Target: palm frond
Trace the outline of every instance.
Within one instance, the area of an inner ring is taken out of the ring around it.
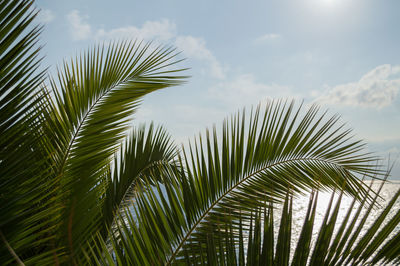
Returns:
[[[109,183],[104,196],[103,214],[104,224],[103,236],[106,237],[107,230],[115,219],[115,214],[118,210],[122,210],[132,204],[138,190],[148,188],[141,185],[145,182],[153,185],[157,182],[161,182],[162,172],[163,167],[176,167],[177,147],[172,143],[171,138],[163,127],[154,128],[153,123],[147,128],[143,125],[132,131],[123,144],[121,149],[115,158],[112,173],[109,177]]]
[[[253,214],[246,228],[240,227],[239,236],[229,231],[225,237],[225,240],[231,239],[221,248],[215,244],[207,248],[218,250],[211,256],[205,254],[204,262],[219,261],[218,265],[265,265],[269,261],[271,265],[363,265],[370,264],[375,265],[385,263],[397,263],[400,257],[399,249],[394,244],[399,238],[400,232],[398,231],[400,210],[393,209],[393,204],[399,198],[400,190],[390,199],[389,203],[377,217],[375,222],[368,228],[362,224],[358,224],[357,228],[348,225],[348,218],[353,215],[352,220],[359,222],[369,218],[372,207],[376,207],[376,196],[367,209],[365,205],[367,198],[359,205],[358,209],[353,209],[356,199],[354,199],[345,217],[341,222],[337,220],[339,209],[342,203],[343,190],[338,196],[335,205],[332,200],[338,195],[333,192],[321,225],[313,246],[310,245],[314,234],[313,230],[315,219],[315,213],[318,200],[318,192],[312,192],[303,224],[294,254],[289,246],[295,237],[290,229],[292,222],[292,196],[288,196],[283,203],[283,209],[280,220],[279,231],[277,235],[278,242],[275,247],[273,243],[274,227],[274,219],[271,205]],[[238,250],[243,249],[243,239],[247,247],[247,252],[241,251],[245,254],[243,259],[227,251],[233,249]],[[347,227],[347,234],[352,234],[351,238],[343,237],[343,228]],[[389,212],[396,212],[391,219],[385,219]],[[275,260],[264,255],[267,250]],[[360,208],[365,210],[364,216],[360,217]],[[221,241],[221,237],[215,237],[217,241]],[[358,242],[351,241],[354,237]],[[386,225],[381,226],[384,220]],[[335,234],[334,229],[339,227]],[[245,222],[240,220],[241,225]],[[392,235],[390,240],[388,235]],[[381,187],[385,184],[382,182]]]
[[[131,120],[143,97],[147,94],[163,88],[181,84],[185,76],[176,75],[183,69],[172,68],[180,61],[175,59],[177,55],[174,49],[159,47],[153,50],[150,43],[145,44],[128,41],[95,47],[68,63],[64,63],[63,69],[58,72],[58,83],[52,78],[51,85],[55,100],[51,104],[46,117],[47,124],[46,135],[52,142],[53,149],[52,154],[55,176],[59,176],[61,190],[65,192],[66,209],[64,215],[63,234],[59,236],[69,248],[69,252],[73,254],[79,249],[80,243],[85,243],[103,224],[101,213],[104,198],[107,188],[107,173],[114,154],[119,148],[129,129]]]
[[[207,255],[209,240],[224,246],[225,239],[218,240],[218,236],[224,236],[226,232],[232,232],[234,240],[240,232],[240,224],[246,225],[255,219],[253,214],[258,210],[264,208],[266,203],[282,202],[289,191],[294,194],[315,189],[340,189],[360,200],[365,199],[372,200],[365,187],[358,178],[357,174],[373,175],[381,173],[371,165],[375,158],[362,152],[363,146],[359,141],[351,141],[349,136],[350,132],[337,125],[337,117],[325,119],[323,114],[318,116],[318,109],[314,106],[307,111],[304,117],[300,119],[301,107],[295,110],[293,102],[287,105],[282,102],[269,102],[262,116],[260,107],[251,113],[247,131],[245,115],[236,115],[230,123],[224,122],[221,141],[218,137],[215,127],[212,135],[207,131],[205,139],[199,137],[194,146],[191,146],[182,159],[185,170],[170,169],[168,178],[169,182],[161,186],[157,184],[154,189],[137,198],[134,207],[134,219],[127,219],[126,227],[131,231],[122,231],[123,238],[115,241],[114,245],[125,258],[137,263],[144,263],[139,259],[135,262],[130,255],[136,259],[144,256],[150,264],[163,262],[167,264],[195,260]],[[275,258],[283,263],[288,261],[288,257],[284,254]],[[290,227],[280,233],[285,240],[290,233]],[[286,244],[279,242],[277,245],[287,248]]]
[[[54,240],[53,227],[58,211],[57,207],[44,199],[55,195],[51,187],[52,182],[49,177],[45,152],[41,147],[41,116],[44,106],[42,105],[44,96],[38,85],[43,81],[44,71],[40,70],[40,61],[39,54],[40,48],[37,44],[41,26],[35,26],[33,21],[37,14],[36,10],[32,8],[33,1],[17,0],[16,1],[0,1],[0,137],[0,211],[1,215],[0,224],[1,243],[0,248],[0,265],[22,261],[35,263],[42,259],[42,249],[37,243],[37,239],[46,239],[50,243]],[[49,245],[47,251],[51,255],[57,251],[57,247]]]
[[[179,249],[186,245],[188,251],[192,241],[196,245],[207,242],[202,233],[209,231],[208,227],[218,223],[223,232],[228,220],[242,219],[250,218],[251,213],[257,208],[262,208],[265,201],[274,202],[284,198],[289,188],[294,193],[313,188],[341,188],[348,194],[358,197],[368,194],[357,178],[357,174],[375,174],[374,168],[369,164],[373,159],[370,155],[361,153],[362,145],[357,141],[349,141],[349,131],[336,126],[337,116],[323,121],[325,113],[317,117],[317,107],[311,107],[302,119],[298,119],[301,109],[294,110],[293,102],[287,106],[282,102],[268,103],[264,115],[260,117],[258,109],[252,114],[248,132],[245,137],[245,116],[236,116],[230,125],[224,124],[221,149],[217,145],[217,135],[214,129],[213,138],[207,136],[204,146],[201,139],[186,161],[192,162],[191,167],[187,162],[188,178],[182,182],[184,188],[182,205],[190,227],[180,238],[178,247],[169,259],[174,259],[180,255]],[[195,202],[189,206],[185,201]]]
[[[361,202],[354,197],[343,220],[337,221],[339,209],[342,203],[343,190],[338,195],[333,192],[325,214],[322,218],[322,223],[318,229],[318,236],[314,238],[316,212],[319,191],[312,191],[303,224],[294,252],[291,248],[291,243],[295,237],[291,227],[293,223],[293,195],[288,193],[283,203],[273,205],[267,202],[263,209],[259,209],[251,214],[249,219],[241,219],[234,221],[237,225],[230,223],[227,230],[223,230],[218,222],[209,227],[206,235],[207,243],[193,242],[191,247],[183,246],[184,250],[173,264],[199,265],[207,265],[211,263],[219,265],[321,265],[357,265],[391,263],[396,263],[400,261],[400,251],[396,245],[400,235],[398,229],[400,225],[400,210],[393,208],[400,195],[400,190],[392,197],[387,205],[376,218],[375,222],[368,228],[363,223],[366,219],[370,219],[371,209],[377,207],[376,201],[379,197],[379,189],[377,193],[370,191],[374,196],[373,200],[366,205],[369,197],[364,197]],[[149,241],[149,237],[154,236],[157,231],[147,230],[148,235],[142,232],[141,238],[135,239],[130,236],[131,232],[138,232],[137,221],[128,211],[127,220],[119,229],[123,237],[117,241],[114,237],[112,241],[113,253],[105,253],[105,244],[99,234],[100,243],[103,247],[92,253],[87,254],[88,258],[95,257],[104,262],[99,264],[114,265],[118,260],[118,264],[156,263],[147,257],[158,251],[157,247]],[[282,208],[279,230],[275,231],[274,208]],[[149,228],[162,221],[156,221],[157,217],[153,217],[152,223]],[[388,212],[393,212],[392,218],[387,219]],[[356,202],[360,203],[357,209],[353,207]],[[364,215],[360,216],[361,210],[365,211]],[[274,241],[275,236],[278,241],[275,246]],[[159,258],[158,263],[162,263],[163,259]],[[385,184],[381,182],[380,189]],[[357,223],[357,227],[352,226]]]
[[[377,198],[376,196],[368,208],[364,205],[367,199],[366,197],[355,212],[353,208],[356,198],[351,205],[345,217],[341,222],[337,220],[339,209],[341,205],[343,193],[341,192],[334,205],[333,200],[336,194],[332,193],[331,199],[320,227],[318,235],[312,248],[310,248],[311,239],[313,238],[313,229],[315,218],[315,212],[318,199],[317,193],[311,194],[308,209],[293,258],[290,249],[285,249],[282,252],[282,246],[268,247],[269,248],[275,249],[275,261],[277,263],[279,256],[285,255],[286,260],[275,265],[353,265],[378,264],[397,261],[400,255],[397,248],[393,248],[393,243],[399,236],[400,232],[394,230],[399,224],[398,216],[400,215],[400,210],[393,209],[393,204],[398,198],[400,193],[400,189],[392,198],[387,206],[377,217],[377,221],[368,228],[364,224],[360,224],[356,227],[348,227],[348,217],[353,214],[353,221],[360,221],[368,218],[371,213],[371,207],[376,207],[375,202]],[[287,198],[284,203],[284,210],[285,206],[289,206],[289,211],[282,212],[279,232],[290,226],[292,217],[290,203],[291,199]],[[260,245],[249,240],[264,237],[260,235],[260,231],[248,229],[248,249],[252,249]],[[259,260],[253,260],[259,256],[247,253],[247,262],[252,261],[252,265],[258,265],[265,261]],[[386,220],[386,225],[382,227],[380,222],[385,220],[388,210],[396,213],[390,220]],[[288,247],[294,236],[289,233],[289,237],[282,238],[278,236],[278,240],[283,240]],[[262,220],[252,219],[250,225],[256,223],[252,227],[262,226]],[[352,238],[344,237],[342,229],[347,227],[348,232],[353,236]],[[365,213],[363,217],[359,216],[358,209],[364,209]],[[274,220],[270,216],[270,211],[264,219],[269,220]],[[392,239],[388,240],[389,234],[393,234]],[[334,228],[339,227],[335,234],[334,233]],[[222,252],[220,254],[223,258],[226,254]],[[353,237],[357,239],[357,242],[352,241]],[[239,266],[244,264],[237,263]],[[391,245],[391,251],[388,250]],[[259,215],[263,215],[261,211]]]

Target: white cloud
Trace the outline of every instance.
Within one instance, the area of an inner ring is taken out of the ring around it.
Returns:
[[[209,95],[213,98],[230,105],[234,105],[240,108],[246,105],[252,105],[256,104],[261,101],[274,98],[291,98],[289,99],[299,98],[289,87],[276,84],[266,84],[257,82],[252,74],[243,74],[232,80],[227,82],[222,82],[213,87],[209,88]]]
[[[73,10],[67,15],[67,19],[70,25],[70,32],[73,39],[74,40],[83,40],[92,38],[92,30],[90,24],[89,24],[84,20],[88,20],[88,16],[86,16],[82,17],[79,12],[78,10]]]
[[[130,38],[151,40],[156,39],[162,41],[166,41],[172,39],[176,34],[176,25],[168,20],[167,19],[163,19],[159,21],[146,21],[141,27],[129,26],[112,29],[108,31],[101,29],[97,30],[94,37],[97,39],[125,39]]]
[[[267,34],[260,36],[253,41],[257,44],[263,43],[280,38],[281,36],[280,34],[270,33],[268,34]]]
[[[226,75],[226,67],[223,67],[210,50],[206,46],[205,40],[201,38],[190,36],[178,36],[176,24],[167,19],[164,19],[156,21],[147,21],[140,27],[130,25],[123,27],[116,28],[108,30],[101,28],[93,30],[90,24],[87,22],[88,16],[81,16],[78,10],[74,10],[67,15],[67,19],[69,23],[70,31],[73,40],[77,41],[93,39],[94,40],[111,40],[126,39],[153,40],[165,42],[174,42],[178,49],[184,53],[188,57],[203,62],[206,66],[212,77],[220,79],[224,79]]]
[[[170,40],[176,36],[176,25],[167,19],[163,19],[158,21],[147,21],[140,27],[130,25],[109,30],[102,28],[98,28],[97,30],[93,30],[91,25],[87,22],[88,16],[81,16],[78,10],[72,10],[67,16],[71,35],[74,40],[87,40],[92,39],[96,40],[125,39],[136,39],[155,40],[166,41]]]
[[[49,9],[41,9],[37,17],[38,21],[42,23],[48,23],[54,20],[55,16],[53,12]]]
[[[334,104],[348,106],[356,106],[379,109],[391,105],[397,96],[400,88],[400,78],[394,79],[396,75],[400,74],[400,66],[393,66],[386,64],[377,67],[363,76],[359,81],[340,85],[328,89],[324,94],[317,97],[316,101],[322,104]]]
[[[177,36],[175,43],[179,50],[183,51],[184,54],[190,58],[196,59],[202,61],[207,62],[210,68],[210,72],[213,77],[221,79],[224,79],[226,70],[224,69],[216,58],[211,52],[211,51],[206,48],[206,44],[204,39],[190,36]]]

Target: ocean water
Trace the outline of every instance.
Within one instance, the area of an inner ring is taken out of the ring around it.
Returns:
[[[293,256],[304,221],[309,201],[309,195],[299,196],[293,199],[292,241],[291,242],[291,255]],[[379,215],[380,215],[391,199],[400,188],[400,181],[388,181],[383,186],[379,195],[382,196],[377,201],[380,205],[370,211],[369,217],[364,225],[360,235],[362,237],[366,231],[370,228]],[[314,224],[312,248],[318,236],[320,226],[322,223],[333,192],[320,192],[318,196],[318,202],[316,212],[316,218]],[[338,216],[335,227],[334,234],[335,235],[348,211],[353,200],[351,197],[343,195]],[[400,199],[396,201],[396,202],[391,211],[386,218],[381,228],[394,216],[396,210],[400,209]],[[278,208],[275,217],[275,231],[278,231],[280,220],[280,212]],[[373,191],[377,191],[381,184],[381,181],[375,181],[372,186]],[[356,212],[360,204],[356,203],[353,208],[353,211],[350,220]],[[388,239],[388,240],[395,234],[400,231],[400,226],[397,226]],[[359,217],[360,221],[368,209],[364,208]],[[331,211],[334,207],[339,195],[335,195]],[[360,223],[356,222],[356,227]]]

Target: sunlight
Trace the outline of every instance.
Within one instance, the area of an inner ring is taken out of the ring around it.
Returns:
[[[319,0],[318,2],[321,7],[327,9],[334,9],[340,7],[343,3],[343,1],[341,0]]]
[[[307,0],[303,3],[306,3],[311,11],[319,17],[325,18],[328,17],[337,17],[339,13],[340,14],[344,14],[348,13],[348,11],[352,9],[353,4],[348,1],[340,0]]]
[[[345,2],[342,0],[313,0],[308,2],[313,6],[318,8],[318,10],[325,10],[330,11],[342,7]]]
[[[323,3],[327,5],[332,5],[338,2],[337,0],[322,0],[322,4]]]

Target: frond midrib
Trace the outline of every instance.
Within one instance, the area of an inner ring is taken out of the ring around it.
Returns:
[[[79,133],[81,128],[85,122],[87,118],[87,117],[94,107],[98,102],[106,93],[105,94],[100,96],[94,103],[94,104],[90,106],[90,107],[86,112],[84,116],[81,121],[80,121],[78,126],[74,133],[72,138],[68,145],[68,147],[66,153],[65,153],[59,169],[58,174],[60,174],[62,173],[66,162],[68,158],[72,148]]]
[[[114,89],[125,82],[129,81],[127,80],[138,78],[136,77],[127,77],[127,78],[120,81],[120,82],[113,85],[109,88],[104,91],[93,103],[86,112],[85,114],[78,124],[78,126],[74,133],[72,138],[69,144],[66,152],[63,157],[60,168],[59,169],[58,174],[60,174],[63,172],[66,162],[68,159],[75,141],[78,136],[80,132],[82,127],[86,121],[87,118],[92,111],[93,109],[99,102],[101,100]]]
[[[126,190],[124,194],[121,198],[120,202],[117,204],[116,209],[117,210],[119,210],[123,205],[126,201],[126,198],[128,194],[131,189],[134,182],[138,181],[138,180],[143,173],[144,172],[152,167],[156,165],[168,165],[172,163],[164,159],[159,159],[161,160],[157,160],[146,165],[143,169],[139,171],[137,175],[134,176],[133,181],[129,186],[127,190]]]
[[[137,175],[134,176],[133,180],[126,190],[118,203],[113,207],[115,211],[118,211],[122,209],[126,203],[128,199],[127,198],[129,193],[133,188],[134,190],[134,186],[140,184],[140,180],[139,179],[142,174],[147,170],[156,165],[168,165],[172,163],[164,159],[160,159],[150,163],[146,165],[143,169],[139,171]],[[117,216],[114,216],[109,224],[110,228],[113,228],[118,218]]]
[[[301,158],[291,159],[274,163],[270,165],[264,167],[248,175],[231,187],[226,191],[211,204],[209,208],[207,208],[205,212],[199,217],[195,223],[186,234],[180,242],[178,246],[165,265],[171,265],[173,261],[178,254],[178,253],[183,246],[186,241],[197,227],[212,210],[219,203],[234,190],[249,179],[258,174],[266,170],[274,167],[280,165],[292,162],[301,161],[316,161],[335,165],[343,168],[343,166],[339,165],[337,162],[326,159],[318,158],[303,157]]]

